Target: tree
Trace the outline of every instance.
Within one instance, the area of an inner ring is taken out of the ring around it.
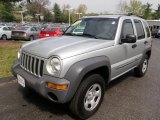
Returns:
[[[13,6],[11,2],[4,1],[6,2],[0,2],[0,20],[6,22],[14,21],[15,19],[14,15],[13,14]]]
[[[158,4],[158,7],[156,11],[155,9],[154,18],[156,19],[160,19],[160,4]]]
[[[144,6],[140,0],[131,0],[128,6],[126,7],[127,11],[127,12],[132,13],[135,15],[142,16],[144,11]]]
[[[118,6],[118,12],[122,14],[131,13],[135,14],[133,15],[143,16],[144,11],[145,7],[144,6],[140,0],[131,0],[128,5],[126,1],[124,1],[120,2]]]
[[[35,3],[35,2],[40,4],[41,6],[45,7],[45,6],[49,5],[50,1],[49,3],[49,0],[27,0],[28,3]]]
[[[62,13],[60,8],[58,4],[56,3],[55,2],[53,9],[55,20],[55,22],[60,23],[58,22],[62,22]]]
[[[49,10],[45,8],[49,3],[49,0],[31,0],[30,3],[29,3],[26,5],[27,11],[29,15],[33,16],[34,20],[38,19],[35,17],[40,17],[35,15],[39,14],[41,15],[44,16],[44,19],[48,21],[48,17],[47,19],[45,18],[50,16],[52,14],[47,12],[51,12]]]
[[[14,10],[14,4],[15,2],[19,2],[23,0],[1,0],[0,3],[0,20],[3,21],[8,22],[16,20],[15,19],[14,14],[13,16]]]
[[[77,12],[80,13],[85,14],[87,10],[87,6],[84,4],[80,4],[77,9]]]
[[[48,9],[44,9],[42,13],[43,13],[44,17],[44,21],[47,22],[52,22],[53,21],[53,17],[54,17]]]
[[[118,9],[117,10],[119,14],[126,14],[127,12],[127,2],[125,1],[120,1],[120,3],[118,5]]]
[[[69,15],[69,11],[68,11],[70,7],[70,5],[68,4],[64,5],[63,4],[62,13],[62,17],[61,17],[63,22],[67,23],[68,21]]]
[[[152,19],[152,9],[151,6],[153,5],[148,3],[145,5],[144,6],[145,10],[144,8],[143,18],[146,19]]]
[[[6,3],[11,2],[19,2],[23,0],[2,0],[0,1],[4,3],[5,1]]]

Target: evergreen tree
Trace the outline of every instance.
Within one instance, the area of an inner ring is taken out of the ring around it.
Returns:
[[[62,16],[62,13],[60,7],[57,3],[55,3],[53,9],[55,20],[55,22],[60,23],[58,22],[62,22],[62,18],[61,20]]]
[[[157,19],[160,19],[160,4],[158,4],[158,6],[157,11],[156,9],[154,14],[156,15],[154,15],[156,20]]]
[[[152,4],[146,3],[148,4],[144,5],[145,9],[144,10],[143,18],[146,19],[152,19],[152,7],[151,9]]]

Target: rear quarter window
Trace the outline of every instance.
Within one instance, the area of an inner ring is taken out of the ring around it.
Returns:
[[[148,26],[146,22],[143,22],[145,27],[145,29],[147,33],[147,37],[151,37],[150,31]]]

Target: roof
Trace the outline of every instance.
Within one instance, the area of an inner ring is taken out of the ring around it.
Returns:
[[[117,19],[121,17],[125,17],[134,18],[142,19],[142,18],[132,15],[131,16],[123,15],[100,15],[98,16],[86,16],[83,18],[113,18]]]
[[[118,18],[122,16],[120,15],[100,15],[96,16],[86,16],[83,18]]]

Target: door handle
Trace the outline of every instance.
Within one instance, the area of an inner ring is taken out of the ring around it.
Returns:
[[[137,46],[137,44],[135,44],[131,46],[133,47],[131,48],[136,48]]]
[[[147,44],[149,42],[145,41],[144,44]]]

